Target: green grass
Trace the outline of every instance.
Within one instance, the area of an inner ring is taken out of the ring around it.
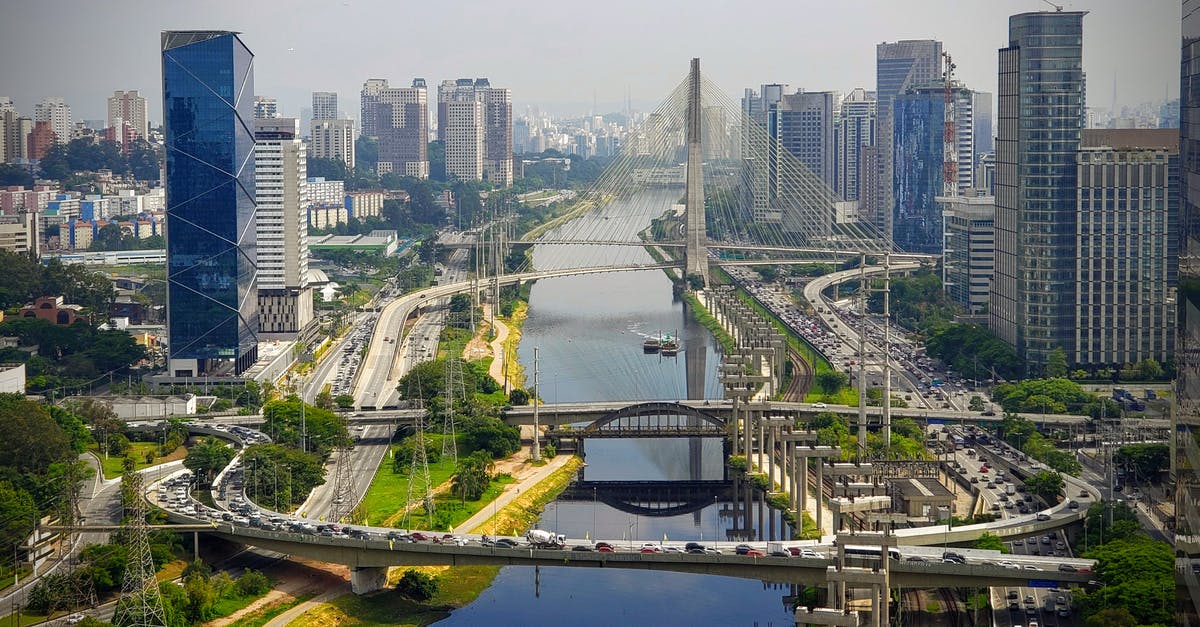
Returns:
[[[421,603],[402,596],[393,589],[369,596],[343,595],[310,611],[291,623],[292,626],[359,625],[380,625],[419,626],[430,625],[447,617],[451,610],[467,605],[489,586],[499,571],[498,566],[459,566],[452,569],[438,569],[439,592],[429,602]]]
[[[151,442],[131,442],[131,447],[127,454],[135,460],[135,469],[139,470],[154,465],[183,458],[186,454],[186,449],[181,447],[167,456],[158,456],[159,445]],[[98,446],[94,445],[90,449],[96,453],[101,463],[105,479],[113,479],[121,476],[124,471],[122,457],[111,455],[106,459],[103,453],[98,450]],[[149,451],[153,451],[156,456],[150,464],[145,462],[145,454]]]
[[[256,611],[234,622],[231,627],[261,627],[288,610],[309,600],[316,595],[308,593],[282,603]]]
[[[23,612],[19,612],[19,616],[11,614],[0,617],[0,627],[15,627],[18,625],[30,625],[46,621],[48,617],[44,615],[35,614]]]
[[[691,306],[690,310],[693,318],[710,332],[721,345],[726,353],[733,353],[736,347],[735,341],[716,319],[703,305],[693,292],[685,292],[681,297]]]
[[[407,526],[418,529],[445,530],[453,529],[476,513],[489,505],[503,492],[504,486],[516,482],[510,475],[504,474],[493,479],[485,492],[479,500],[464,502],[449,492],[435,497],[435,520],[431,522],[422,509],[411,512]]]
[[[266,594],[261,595],[256,595],[225,597],[220,598],[213,604],[214,618],[226,617],[246,607]]]
[[[360,508],[368,513],[366,524],[373,525],[380,524],[404,508],[408,494],[408,474],[407,469],[399,474],[394,473],[390,455],[381,463],[369,488],[362,501]],[[431,481],[435,487],[449,480],[454,472],[454,465],[451,460],[446,459],[429,465]],[[440,450],[440,436],[433,434],[438,450]],[[395,524],[399,524],[398,519]]]

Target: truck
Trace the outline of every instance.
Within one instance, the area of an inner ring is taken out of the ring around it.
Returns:
[[[789,556],[792,554],[789,547],[782,542],[767,542],[767,556]]]
[[[566,539],[564,535],[560,534],[555,534],[549,531],[537,529],[531,529],[525,536],[526,540],[535,548],[542,548],[561,549],[565,545]]]
[[[1011,482],[1006,485],[1005,493],[1010,496],[1015,495],[1016,491],[1015,485]]]

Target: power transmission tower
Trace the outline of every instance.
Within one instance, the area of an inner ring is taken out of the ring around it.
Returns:
[[[69,554],[66,566],[68,575],[66,583],[67,588],[61,592],[67,597],[66,606],[72,609],[93,607],[98,603],[93,578],[84,574],[81,569],[80,553],[72,550],[75,545],[75,538],[78,531],[73,529],[65,534],[61,542]],[[60,524],[73,528],[84,523],[80,503],[82,479],[78,470],[81,466],[71,465],[64,480],[65,507],[60,510]]]
[[[402,526],[407,527],[409,514],[415,503],[414,496],[420,498],[428,518],[432,519],[434,511],[433,489],[429,473],[425,436],[424,416],[417,416],[414,422],[415,429],[413,451],[413,455],[410,466],[406,503]]]
[[[351,455],[349,447],[338,447],[337,452],[338,456],[335,468],[334,499],[330,509],[329,520],[333,522],[342,522],[343,519],[351,514],[358,500],[356,486],[354,481]]]
[[[457,453],[455,421],[455,408],[457,403],[465,404],[465,390],[462,371],[463,365],[462,359],[450,358],[446,360],[443,417],[443,437],[441,454],[443,458],[449,457],[456,465],[458,460]]]
[[[148,531],[145,518],[146,512],[142,477],[136,473],[127,473],[123,480],[128,481],[133,501],[128,505],[125,525],[129,550],[127,567],[124,576],[121,595],[115,609],[113,623],[119,627],[165,627],[167,623],[148,539]]]

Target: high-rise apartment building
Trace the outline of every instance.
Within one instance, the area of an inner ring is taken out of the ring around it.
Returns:
[[[168,376],[193,377],[209,374],[241,374],[257,361],[258,322],[255,175],[254,158],[253,55],[236,33],[225,31],[165,31],[161,36],[166,160],[167,269]]]
[[[72,137],[73,122],[70,106],[66,104],[64,99],[60,97],[45,97],[42,101],[35,104],[33,122],[44,121],[49,122],[54,133],[56,142],[63,144],[68,143]]]
[[[879,176],[869,178],[878,184],[862,191],[869,198],[860,204],[861,220],[874,223],[881,233],[891,234],[894,202],[892,195],[893,167],[893,151],[892,104],[895,97],[913,86],[924,85],[942,78],[942,42],[933,40],[904,40],[895,42],[885,42],[877,45],[876,88],[877,110],[877,160],[881,170]]]
[[[945,89],[943,84],[935,83],[909,89],[894,98],[892,103],[893,153],[893,226],[892,237],[897,247],[910,252],[941,254],[943,231],[942,211],[936,197],[946,194],[946,112]],[[952,157],[956,164],[953,184],[957,194],[972,187],[974,169],[971,112],[974,94],[962,86],[952,83],[950,104],[955,125],[955,144]]]
[[[990,92],[975,91],[972,107],[973,111],[973,132],[975,156],[975,162],[977,166],[980,158],[985,154],[995,152],[993,122],[994,108],[993,104],[994,95]]]
[[[276,98],[261,96],[255,96],[253,103],[254,119],[269,119],[278,118],[278,107]]]
[[[429,177],[428,146],[428,99],[426,81],[417,77],[408,88],[389,88],[387,79],[371,79],[365,82],[361,93],[362,135],[377,137],[379,144],[379,161],[377,167],[380,175],[392,172],[424,179]]]
[[[836,175],[834,145],[834,121],[838,98],[834,92],[800,92],[784,95],[779,102],[773,105],[768,113],[768,125],[772,135],[781,147],[787,150],[814,175],[832,190],[836,184]]]
[[[350,172],[355,166],[355,152],[354,121],[349,119],[314,119],[311,122],[310,132],[313,157],[324,159],[335,159],[345,162]]]
[[[0,97],[0,163],[20,163],[28,160],[28,138],[33,130],[33,122],[30,118],[21,116],[8,97]]]
[[[147,102],[146,98],[140,96],[137,90],[131,91],[116,91],[107,101],[107,127],[120,129],[123,125],[128,125],[137,136],[143,138],[148,138],[148,123]]]
[[[338,119],[338,98],[336,92],[330,92],[320,91],[312,93],[312,120],[331,120]]]
[[[305,146],[299,135],[299,121],[294,118],[255,119],[255,173],[257,208],[257,248],[259,333],[292,335],[301,332],[313,318],[313,302],[311,289],[308,284],[308,204],[306,156]]]
[[[1179,149],[1180,155],[1180,199],[1181,213],[1178,221],[1179,273],[1177,306],[1175,404],[1172,413],[1171,472],[1175,487],[1174,568],[1176,584],[1174,621],[1179,625],[1191,626],[1200,625],[1200,583],[1192,569],[1200,558],[1200,0],[1182,0],[1182,21]]]
[[[464,180],[488,180],[498,187],[509,187],[512,182],[512,161],[513,145],[511,99],[511,90],[492,86],[487,78],[461,78],[454,80],[445,80],[438,86],[438,139],[444,143],[447,156],[447,174],[456,176]],[[474,156],[477,152],[476,136],[482,134],[482,150],[477,169]],[[479,102],[482,106],[477,117],[473,106],[460,104],[465,102]],[[451,165],[451,152],[455,155],[455,163]]]
[[[944,268],[945,282],[949,296],[972,315],[982,315],[987,309],[995,259],[995,198],[988,196],[976,196],[973,190],[969,190],[965,195],[937,197],[937,201],[942,207],[945,227]]]
[[[1083,130],[1077,161],[1076,285],[1074,354],[1068,354],[1068,362],[1084,367],[1136,363],[1148,358],[1170,364],[1174,355],[1178,244],[1175,232],[1179,212],[1178,183],[1179,136],[1176,129],[1135,129],[1127,130]]]
[[[874,93],[857,87],[842,100],[835,127],[835,183],[834,190],[845,200],[859,200],[859,169],[861,148],[876,145],[876,101]]]
[[[52,130],[49,122],[43,121],[35,123],[33,129],[27,136],[27,148],[25,154],[30,161],[37,161],[44,157],[46,154],[55,143],[55,135]]]
[[[1060,348],[1068,355],[1074,354],[1076,265],[1076,153],[1079,147],[1083,108],[1082,49],[1084,11],[1022,13],[1009,18],[1009,46],[999,50],[998,133],[996,143],[996,270],[989,307],[989,327],[1038,373],[1052,351]]]

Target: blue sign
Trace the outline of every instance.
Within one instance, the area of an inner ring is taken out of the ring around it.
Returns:
[[[1027,587],[1034,588],[1056,588],[1059,586],[1059,582],[1051,580],[1028,580]]]
[[[932,425],[943,425],[948,422],[944,419],[928,419],[927,422]]]

